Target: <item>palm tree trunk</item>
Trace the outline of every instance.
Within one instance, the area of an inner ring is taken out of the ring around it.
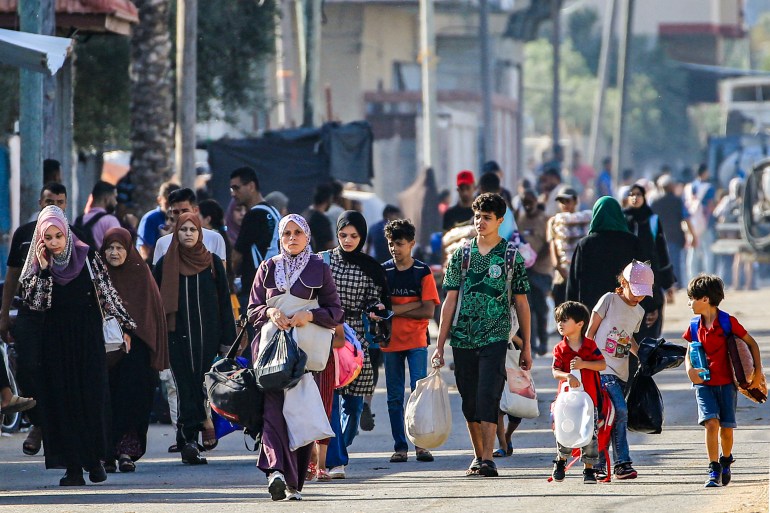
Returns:
[[[172,126],[171,52],[171,44],[169,28],[169,0],[133,0],[139,11],[139,24],[133,27],[131,42],[131,65],[130,69],[131,89],[131,140],[132,146],[131,169],[133,173],[133,183],[139,184],[132,198],[145,211],[154,207],[159,185],[170,176],[170,157],[173,151]]]

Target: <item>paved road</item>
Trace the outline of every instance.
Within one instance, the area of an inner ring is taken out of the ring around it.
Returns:
[[[770,435],[767,428],[770,409],[739,398],[738,419],[741,427],[736,432],[734,479],[728,488],[704,490],[703,485],[707,465],[702,430],[698,425],[693,395],[682,369],[665,372],[656,377],[666,405],[666,424],[662,435],[630,434],[631,454],[640,475],[638,480],[583,486],[579,469],[572,470],[563,483],[547,483],[555,446],[546,413],[556,387],[550,375],[548,358],[536,359],[534,374],[541,401],[541,417],[532,421],[524,421],[514,437],[515,455],[498,461],[501,475],[498,479],[466,478],[463,474],[471,457],[456,390],[452,389],[454,424],[451,440],[435,452],[435,463],[410,462],[391,465],[388,460],[392,447],[383,388],[378,389],[374,406],[377,424],[373,432],[362,432],[352,447],[348,480],[306,485],[303,503],[272,503],[266,492],[265,478],[254,468],[255,456],[247,451],[239,434],[229,435],[209,457],[209,466],[193,468],[181,465],[177,456],[164,452],[173,439],[170,426],[151,426],[149,452],[139,463],[137,473],[111,475],[106,483],[66,490],[57,486],[62,471],[44,471],[42,457],[25,457],[20,450],[23,434],[0,438],[0,511],[25,512],[196,512],[227,511],[231,513],[253,511],[338,511],[359,512],[398,511],[548,511],[613,512],[622,510],[696,512],[767,512]],[[770,324],[767,318],[770,289],[757,292],[732,293],[722,306],[736,315],[761,343],[766,368],[770,368]],[[667,312],[665,335],[671,340],[678,340],[690,317],[683,294]],[[446,379],[453,383],[452,374],[445,370]]]

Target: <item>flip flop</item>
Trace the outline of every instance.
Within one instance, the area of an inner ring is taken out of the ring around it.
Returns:
[[[491,460],[483,460],[480,467],[479,472],[480,475],[486,477],[498,477],[498,471],[495,463]]]
[[[218,444],[218,440],[216,436],[216,432],[213,426],[212,427],[203,429],[202,434],[203,443],[202,444],[203,450],[208,451],[213,450]]]
[[[31,398],[27,398],[14,395],[9,402],[5,407],[0,408],[0,413],[7,415],[28,410],[36,406],[36,400]]]
[[[474,458],[471,463],[465,474],[467,477],[479,476],[479,472],[482,462],[481,458]]]
[[[505,450],[501,449],[496,449],[492,454],[493,457],[496,458],[500,457],[504,457],[508,456],[508,455]]]

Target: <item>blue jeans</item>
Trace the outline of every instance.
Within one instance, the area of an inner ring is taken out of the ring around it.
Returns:
[[[628,410],[624,395],[625,383],[616,376],[612,375],[601,375],[601,379],[602,387],[607,390],[615,410],[615,417],[611,434],[611,438],[613,449],[614,465],[619,465],[623,463],[631,463],[627,438]],[[604,452],[600,452],[600,467],[605,466],[604,456]],[[608,473],[612,470],[607,468]]]
[[[405,434],[404,419],[404,403],[405,393],[404,389],[405,373],[405,363],[408,365],[411,391],[415,389],[416,381],[427,376],[427,347],[394,352],[383,352],[385,368],[388,410],[394,444],[394,451],[399,452],[408,452],[408,446]]]
[[[330,439],[327,453],[326,466],[330,468],[347,465],[349,461],[347,449],[352,443],[356,435],[361,413],[363,409],[363,396],[342,395],[335,390],[332,406],[332,411],[330,423],[335,436]]]

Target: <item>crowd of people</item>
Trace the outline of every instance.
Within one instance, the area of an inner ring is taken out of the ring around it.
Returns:
[[[419,229],[394,206],[386,206],[381,222],[369,227],[362,213],[344,204],[341,184],[321,184],[302,215],[288,212],[288,198],[278,190],[263,196],[256,171],[244,166],[230,174],[231,203],[226,207],[170,182],[160,186],[156,207],[139,220],[115,215],[118,191],[106,181],[95,184],[86,211],[71,224],[66,216],[68,190],[58,182],[47,182],[41,190],[39,215],[14,233],[0,314],[0,338],[17,341],[19,383],[25,397],[11,395],[0,372],[1,412],[25,411],[32,425],[21,450],[31,456],[44,449],[46,468],[66,470],[61,486],[85,486],[84,470],[93,483],[105,481],[109,473],[134,471],[146,450],[149,420],[157,384],[166,395],[177,439],[168,452],[178,452],[184,465],[203,465],[219,441],[203,381],[214,360],[226,354],[236,338],[236,318],[245,317],[249,335],[240,348],[253,366],[275,333],[290,330],[304,340],[329,342],[328,352],[311,372],[333,435],[293,448],[291,428],[285,417],[285,391],[265,390],[257,467],[266,475],[272,500],[300,500],[305,481],[343,479],[350,473],[348,450],[360,430],[373,430],[372,400],[383,363],[393,447],[390,463],[408,462],[410,447],[404,428],[406,372],[411,390],[434,367],[444,366],[447,344],[474,455],[467,476],[497,477],[495,458],[512,454],[511,436],[522,419],[503,415],[499,405],[506,381],[506,357],[513,343],[519,348],[518,367],[529,371],[534,355],[552,358],[553,377],[576,387],[577,374],[595,402],[604,390],[617,412],[611,435],[614,467],[597,450],[595,437],[583,450],[584,482],[592,483],[612,472],[619,479],[637,478],[626,438],[627,409],[624,396],[629,376],[629,356],[643,337],[660,337],[666,297],[687,280],[682,261],[686,250],[692,310],[703,318],[698,336],[708,355],[712,379],[705,382],[688,362],[687,372],[695,385],[700,422],[706,427],[711,486],[729,483],[736,391],[725,379],[724,331],[713,325],[724,292],[720,279],[708,275],[715,217],[735,212],[739,184],[717,207],[715,190],[703,168],[694,182],[679,188],[671,173],[626,185],[621,198],[613,198],[608,159],[594,185],[586,170],[566,174],[555,158],[538,176],[536,189],[524,179],[515,196],[501,186],[502,169],[490,161],[478,178],[468,169],[457,174],[457,205],[444,205],[443,228],[448,257],[440,272],[419,258],[437,260],[417,244]],[[343,346],[350,332],[363,353],[359,375],[339,387],[332,349]],[[732,318],[732,332],[748,344],[756,357],[754,386],[760,385],[761,362],[755,340]],[[559,445],[551,477],[563,481],[569,448]],[[429,358],[429,322],[438,316],[438,339]],[[548,324],[553,317],[563,340],[551,348]],[[413,447],[417,461],[434,461],[429,448]],[[12,327],[9,314],[16,293],[22,298]]]

